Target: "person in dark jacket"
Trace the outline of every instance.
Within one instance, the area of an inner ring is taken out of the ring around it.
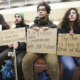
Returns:
[[[0,25],[2,25],[2,30],[6,30],[10,28],[8,24],[6,22],[2,14],[0,14]],[[0,46],[0,53],[9,47],[7,46]]]
[[[2,14],[0,14],[0,25],[2,25],[2,30],[6,30],[10,28],[8,24],[6,22]],[[7,46],[0,46],[0,53],[7,49],[9,47]],[[2,68],[1,65],[3,63],[0,63],[0,70]]]
[[[24,57],[22,61],[22,68],[25,80],[34,80],[33,75],[33,64],[35,61],[36,60],[41,57],[44,57],[46,60],[47,64],[49,68],[49,72],[51,80],[59,80],[59,70],[58,59],[56,54],[51,54],[47,53],[49,54],[43,54],[33,53],[29,54],[31,53],[27,53]],[[49,29],[50,28],[57,28],[56,25],[51,22],[48,17],[50,13],[50,6],[44,2],[42,3],[40,3],[37,8],[38,15],[39,16],[35,18],[34,23],[31,27],[32,28],[36,31],[39,31],[41,29],[45,30],[44,31]]]
[[[22,59],[26,53],[26,43],[24,42],[18,42],[14,43],[7,46],[10,47],[1,53],[0,54],[0,61],[3,60],[4,60],[8,58],[8,52],[13,52],[13,47],[16,51],[16,58],[17,66],[18,76],[18,80],[22,80],[22,74],[23,76],[22,67]],[[15,14],[15,19],[16,27],[14,28],[20,28],[25,27],[26,30],[29,26],[28,24],[27,26],[24,22],[24,14],[20,12]]]
[[[65,33],[67,34],[67,33],[74,36],[76,34],[80,34],[80,23],[79,14],[76,8],[72,8],[68,9],[68,10],[65,14],[63,19],[61,23],[61,29],[58,29],[58,33],[63,33],[61,34]],[[63,80],[72,80],[75,69],[75,60],[76,62],[80,67],[80,58],[75,59],[74,57],[70,56],[59,56],[60,60],[63,65]]]

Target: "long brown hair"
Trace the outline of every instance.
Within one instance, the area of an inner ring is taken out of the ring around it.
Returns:
[[[69,15],[71,10],[75,10],[77,15],[76,19],[73,25],[73,29],[75,33],[80,27],[80,18],[78,17],[80,17],[77,9],[75,8],[71,8],[69,9],[68,9],[64,16],[62,21],[61,24],[61,28],[66,28],[66,29],[68,33],[71,29],[69,23]]]
[[[9,26],[6,22],[2,14],[0,14],[0,23],[2,26],[2,30],[10,29],[9,28]]]

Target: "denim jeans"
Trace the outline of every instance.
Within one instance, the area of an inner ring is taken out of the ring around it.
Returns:
[[[59,57],[61,62],[63,65],[63,80],[72,80],[75,69],[75,61],[73,57],[69,56],[61,56]],[[76,62],[80,67],[80,58],[78,58],[77,60],[76,58]]]

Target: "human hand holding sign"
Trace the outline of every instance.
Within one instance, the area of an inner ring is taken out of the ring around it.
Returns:
[[[13,47],[13,44],[9,44],[8,47],[11,48]]]
[[[38,30],[43,29],[43,31],[46,31],[50,29],[48,27],[44,27],[38,28],[40,27],[34,27],[33,29],[36,31],[40,31]]]
[[[46,31],[50,29],[47,27],[42,27],[43,31]]]
[[[32,28],[36,31],[39,31],[41,29],[38,27],[34,27]]]
[[[17,42],[9,45],[8,44],[9,48],[19,49],[18,48],[18,43]]]
[[[68,34],[73,35],[74,35],[73,29],[71,29]]]
[[[13,48],[16,49],[18,49],[18,43],[17,42],[13,44]]]

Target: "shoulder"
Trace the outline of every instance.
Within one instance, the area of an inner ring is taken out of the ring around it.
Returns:
[[[48,26],[51,28],[57,28],[57,26],[50,20],[49,19]]]

